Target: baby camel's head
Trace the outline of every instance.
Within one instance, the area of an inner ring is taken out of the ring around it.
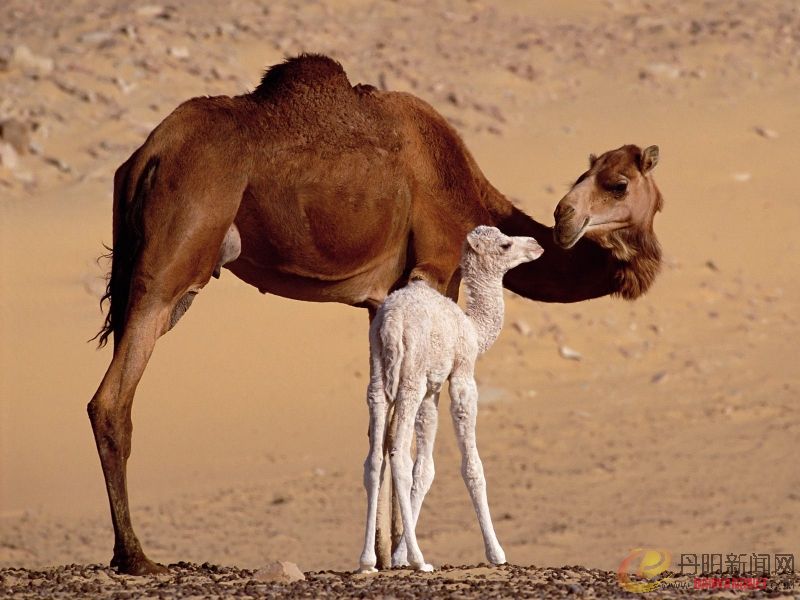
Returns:
[[[461,266],[464,277],[469,277],[480,273],[492,277],[501,278],[509,270],[523,263],[537,259],[542,255],[543,249],[533,237],[508,237],[495,227],[481,225],[477,227],[467,235],[462,255]]]

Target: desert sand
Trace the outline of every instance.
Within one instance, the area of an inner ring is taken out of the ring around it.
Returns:
[[[478,368],[481,403],[478,434],[499,538],[511,564],[615,569],[634,547],[651,547],[681,553],[800,553],[800,436],[798,350],[800,327],[797,164],[800,147],[800,11],[794,0],[681,2],[629,0],[495,3],[433,0],[396,3],[323,0],[308,3],[175,0],[163,5],[87,0],[65,3],[7,0],[0,5],[0,120],[22,126],[3,128],[0,163],[0,567],[38,568],[69,563],[108,563],[113,541],[102,477],[85,409],[112,355],[88,342],[103,321],[98,304],[107,263],[96,259],[111,240],[112,172],[180,101],[196,95],[245,93],[257,83],[264,68],[302,50],[327,53],[343,63],[351,81],[413,92],[431,103],[454,123],[492,183],[538,220],[552,225],[552,208],[586,166],[588,156],[628,143],[660,145],[661,159],[654,176],[666,200],[655,226],[666,256],[663,272],[647,296],[634,302],[606,298],[570,305],[544,305],[508,295],[506,328]],[[360,551],[365,504],[361,478],[366,450],[367,311],[263,296],[225,271],[202,292],[178,327],[160,340],[136,396],[129,479],[134,523],[148,555],[159,562],[196,561],[255,569],[269,559],[294,561],[305,571],[353,569]],[[484,561],[477,523],[459,473],[458,453],[447,418],[442,420],[436,454],[438,475],[421,514],[418,535],[427,559],[437,565]]]

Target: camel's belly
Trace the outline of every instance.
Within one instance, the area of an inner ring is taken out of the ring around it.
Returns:
[[[340,278],[316,277],[310,274],[298,274],[282,270],[274,266],[266,266],[256,261],[250,261],[247,256],[243,256],[226,267],[242,280],[258,289],[263,293],[269,293],[292,299],[320,302],[337,302],[352,305],[376,305],[382,302],[392,287],[403,275],[405,254],[376,261],[355,274],[343,274]]]

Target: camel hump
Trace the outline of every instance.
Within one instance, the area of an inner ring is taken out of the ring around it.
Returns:
[[[270,67],[265,73],[260,83],[253,92],[254,96],[265,98],[277,93],[284,94],[291,91],[299,91],[305,88],[338,88],[344,90],[351,90],[351,85],[343,68],[340,63],[325,55],[304,53],[298,56],[289,58],[282,63]]]

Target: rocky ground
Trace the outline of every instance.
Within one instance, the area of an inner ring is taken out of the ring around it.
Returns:
[[[510,565],[492,568],[485,565],[467,566],[445,566],[433,573],[422,574],[396,569],[380,575],[366,575],[325,571],[305,573],[305,580],[286,582],[265,581],[258,571],[206,564],[179,563],[170,565],[170,575],[143,577],[120,576],[110,569],[97,565],[69,565],[46,570],[0,569],[0,589],[17,598],[70,598],[81,597],[104,598],[218,598],[227,597],[260,598],[469,598],[637,598],[642,594],[621,590],[616,573],[576,566],[559,568],[520,567]],[[689,596],[700,599],[726,596],[725,592],[695,591],[687,578],[666,571],[659,580],[671,580],[671,586],[648,594],[648,598],[680,598]],[[796,577],[784,578],[772,577],[761,590],[735,592],[735,598],[792,598],[790,590],[797,584]]]

